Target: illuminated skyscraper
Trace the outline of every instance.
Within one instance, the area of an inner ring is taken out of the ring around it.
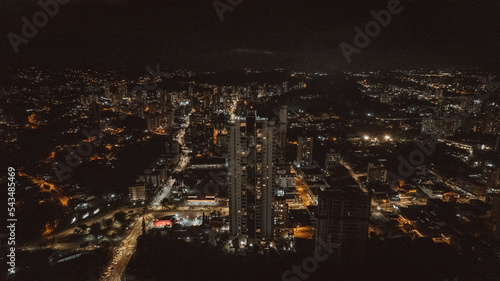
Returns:
[[[318,203],[318,210],[316,214],[317,223],[316,228],[316,245],[329,243],[334,250],[332,254],[332,258],[338,261],[351,263],[361,261],[364,254],[368,235],[368,222],[370,214],[370,208],[371,198],[366,190],[362,190],[357,186],[343,186],[320,192]]]
[[[250,112],[248,116],[236,118],[230,127],[229,146],[230,204],[230,212],[231,218],[230,229],[232,234],[238,236],[240,240],[245,243],[249,240],[257,243],[272,240],[274,224],[273,213],[275,182],[274,178],[276,151],[276,130],[274,122],[263,118],[256,117],[254,112]],[[255,202],[249,202],[249,193],[254,193]],[[256,225],[249,226],[249,215]],[[254,204],[255,208],[249,209]],[[251,227],[251,234],[248,233]]]
[[[297,152],[297,162],[302,165],[305,165],[312,164],[313,160],[312,156],[313,150],[313,138],[311,137],[299,136],[297,141],[298,145]]]

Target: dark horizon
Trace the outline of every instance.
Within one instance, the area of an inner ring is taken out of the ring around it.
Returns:
[[[452,1],[401,1],[402,12],[393,16],[390,22],[360,53],[351,55],[352,62],[348,64],[338,44],[345,42],[352,45],[355,34],[354,26],[362,28],[373,19],[369,12],[386,9],[388,1],[274,1],[270,3],[263,1],[243,1],[231,11],[226,11],[221,21],[211,1],[112,1],[93,1],[73,0],[65,5],[60,5],[58,13],[48,21],[28,43],[19,45],[19,53],[15,53],[6,35],[12,32],[21,36],[22,16],[31,21],[33,14],[42,9],[32,1],[24,1],[25,5],[18,5],[19,1],[5,1],[1,2],[3,22],[1,29],[2,39],[2,60],[4,64],[16,67],[30,66],[87,68],[98,67],[105,69],[139,68],[158,63],[169,69],[187,69],[217,71],[230,68],[244,68],[265,69],[284,68],[313,71],[437,68],[462,68],[479,67],[493,70],[499,66],[500,33],[495,17],[500,10],[499,3],[475,2],[466,0]]]

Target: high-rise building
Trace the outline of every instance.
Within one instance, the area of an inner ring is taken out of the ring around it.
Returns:
[[[485,134],[498,134],[500,131],[500,110],[496,107],[486,108],[486,113],[484,118],[482,122],[482,132]]]
[[[99,103],[93,102],[89,105],[89,113],[91,120],[97,122],[101,120],[101,108]]]
[[[249,112],[247,117],[238,117],[230,124],[229,139],[229,163],[230,185],[229,195],[230,201],[230,227],[231,233],[239,238],[242,243],[258,243],[272,240],[274,233],[274,219],[273,212],[275,189],[276,184],[274,179],[276,150],[276,130],[274,122],[263,118],[256,117],[254,112]],[[254,225],[249,225],[249,217],[253,218]],[[255,198],[255,202],[249,202],[250,198]],[[250,191],[254,196],[248,196]],[[250,209],[255,204],[255,208]]]
[[[188,97],[192,97],[194,93],[194,88],[192,84],[189,84],[188,89]]]
[[[288,110],[287,109],[287,105],[283,105],[280,107],[279,118],[279,126],[278,145],[279,149],[284,150],[286,149],[287,137],[287,114]]]
[[[279,234],[280,229],[286,228],[288,224],[288,220],[289,208],[288,204],[286,202],[286,197],[284,196],[277,196],[273,206],[274,210],[274,226],[275,236],[277,237]]]
[[[137,186],[133,186],[129,187],[129,191],[130,201],[134,202],[137,201],[146,201],[146,193],[145,186],[143,185],[139,185]]]
[[[205,89],[203,92],[202,100],[203,102],[203,109],[205,110],[209,110],[212,103],[212,95],[213,93],[211,89]]]
[[[161,128],[161,120],[159,115],[149,115],[146,120],[146,127],[149,132],[153,132],[159,128],[160,126]]]
[[[490,216],[489,223],[490,229],[494,232],[492,233],[500,234],[500,194],[490,194],[487,198],[487,204],[488,202],[491,206]]]
[[[285,81],[284,83],[283,81],[283,93],[285,93],[289,92],[289,81]]]
[[[368,182],[372,183],[375,182],[382,183],[386,182],[387,178],[387,173],[386,162],[388,162],[384,159],[380,159],[376,161],[378,162],[372,163],[368,163],[367,174],[367,178]]]
[[[165,143],[166,153],[169,154],[179,154],[180,152],[180,146],[178,141],[176,140],[174,140],[173,136],[169,135],[171,136],[167,136]]]
[[[326,153],[325,164],[325,169],[328,170],[328,169],[339,165],[341,158],[341,157],[340,153],[334,151],[336,150],[332,149],[331,148],[330,152]]]
[[[496,167],[492,165],[493,166],[486,166],[483,172],[483,175],[489,188],[498,189],[500,189],[500,167]]]
[[[362,190],[357,186],[351,186],[335,187],[324,191],[320,191],[318,201],[318,207],[316,215],[316,246],[329,244],[334,250],[330,258],[342,262],[354,263],[362,261],[368,236],[368,222],[370,214],[370,208],[371,200],[370,196],[366,190]]]
[[[128,96],[128,89],[126,84],[122,84],[118,85],[118,94],[120,98],[122,98]]]
[[[444,138],[455,135],[456,131],[464,125],[463,119],[458,115],[446,115],[442,117],[431,116],[422,118],[422,122],[421,133],[424,134],[433,135],[438,138]]]
[[[489,199],[490,199],[492,207],[491,214],[490,218],[495,221],[500,222],[500,194],[492,194]]]
[[[279,85],[277,85],[276,88],[276,94],[279,96],[281,96],[283,92],[282,87]]]
[[[297,141],[298,145],[297,152],[297,162],[302,165],[307,165],[312,164],[313,160],[312,156],[313,150],[313,138],[311,137],[299,136]]]
[[[393,93],[388,92],[385,92],[381,93],[379,98],[380,102],[386,104],[390,104],[392,102],[393,94]]]
[[[103,86],[104,96],[106,99],[110,99],[111,95],[110,85],[111,84],[107,83]]]

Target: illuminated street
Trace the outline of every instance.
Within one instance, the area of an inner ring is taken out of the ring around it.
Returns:
[[[296,182],[296,188],[302,200],[302,203],[305,209],[307,206],[316,205],[316,204],[314,200],[311,196],[312,193],[307,185],[301,181],[299,177],[297,177]]]

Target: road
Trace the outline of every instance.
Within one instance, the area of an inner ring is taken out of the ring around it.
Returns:
[[[149,212],[136,217],[134,222],[130,226],[125,238],[122,239],[120,245],[113,248],[113,256],[102,275],[100,280],[104,280],[119,281],[123,273],[135,250],[137,243],[137,239],[142,233],[142,221],[144,218],[147,230],[153,227],[152,222],[155,217],[159,217],[167,215],[173,215],[184,214],[185,218],[182,218],[187,225],[198,224],[196,218],[202,214],[203,210],[190,210],[180,211]],[[80,248],[82,240],[74,241],[69,241],[69,237],[73,235],[76,228],[83,223],[90,225],[96,222],[101,222],[104,220],[112,218],[115,213],[122,212],[128,213],[131,209],[136,213],[144,208],[144,206],[131,208],[127,207],[121,207],[115,210],[100,214],[78,222],[66,229],[56,233],[46,236],[53,241],[48,247],[59,250],[75,250]],[[152,200],[148,207],[161,206],[163,200],[169,196],[172,187],[175,183],[175,179],[171,176]],[[181,129],[179,129],[176,139],[181,147],[185,145],[184,136],[185,138],[185,129],[189,123],[189,116],[188,114]],[[183,152],[174,171],[179,173],[187,167],[190,157]],[[40,247],[37,242],[24,248],[27,250],[38,250]]]
[[[113,258],[107,266],[108,271],[104,273],[105,275],[104,280],[119,281],[125,270],[127,265],[135,250],[137,239],[142,233],[142,220],[144,217],[147,227],[147,229],[152,227],[151,221],[155,218],[150,214],[145,214],[138,218],[131,227],[130,234],[122,241],[123,245],[117,251],[115,250]],[[171,175],[166,183],[151,202],[149,206],[154,207],[160,206],[164,199],[168,197],[176,180]],[[186,127],[188,127],[190,114],[188,114],[183,125],[182,126],[177,135],[177,141],[180,147],[184,146],[185,142],[184,140]],[[189,161],[189,156],[183,152],[174,171],[177,172],[181,172],[186,168]],[[173,215],[177,213],[174,212],[169,212]]]
[[[363,176],[363,174],[356,174],[352,168],[348,163],[344,161],[340,161],[341,164],[346,168],[353,179],[357,182],[359,186],[362,190],[366,190],[363,184],[359,178],[361,176]]]
[[[122,246],[113,248],[113,258],[111,259],[106,267],[106,271],[101,278],[101,280],[119,281],[124,271],[134,252],[137,245],[137,239],[142,233],[142,222],[144,218],[147,230],[151,227],[151,223],[154,218],[151,214],[144,214],[136,219],[131,227],[131,230],[129,234],[126,238],[122,240]]]
[[[168,197],[171,191],[173,185],[175,184],[176,180],[171,176],[170,176],[167,181],[161,188],[157,195],[156,196],[152,201],[150,205],[153,206],[161,206],[163,200]],[[186,154],[182,153],[181,157],[175,170],[177,172],[183,171],[186,168],[190,158]]]
[[[152,222],[156,217],[171,216],[176,216],[183,226],[197,225],[202,221],[198,218],[207,210],[198,209],[200,210],[187,210],[165,211],[155,211],[144,214],[136,218],[131,228],[129,235],[124,239],[122,241],[122,245],[113,249],[113,257],[108,264],[105,271],[101,277],[101,280],[112,281],[119,281],[123,274],[135,250],[137,243],[137,239],[142,233],[142,219],[145,218],[146,228],[147,231],[153,227]]]
[[[172,187],[175,183],[176,180],[171,176],[170,176],[167,181],[162,187],[160,191],[152,201],[150,205],[153,206],[160,206],[163,200],[168,197],[171,191]],[[181,153],[181,156],[177,165],[174,171],[176,172],[180,172],[184,170],[189,162],[189,157],[186,153]],[[184,143],[185,129],[189,123],[190,114],[188,114],[185,120],[184,126],[179,130],[177,140],[180,147],[184,146],[185,142]]]
[[[297,175],[296,180],[296,188],[299,193],[299,194],[302,199],[302,203],[305,209],[306,208],[307,210],[307,207],[312,205],[312,206],[316,205],[315,201],[314,200],[311,196],[312,193],[307,185],[308,184],[303,183]]]
[[[313,239],[314,235],[314,231],[312,228],[312,226],[303,226],[305,227],[300,227],[294,228],[294,237],[296,238],[309,239]]]

